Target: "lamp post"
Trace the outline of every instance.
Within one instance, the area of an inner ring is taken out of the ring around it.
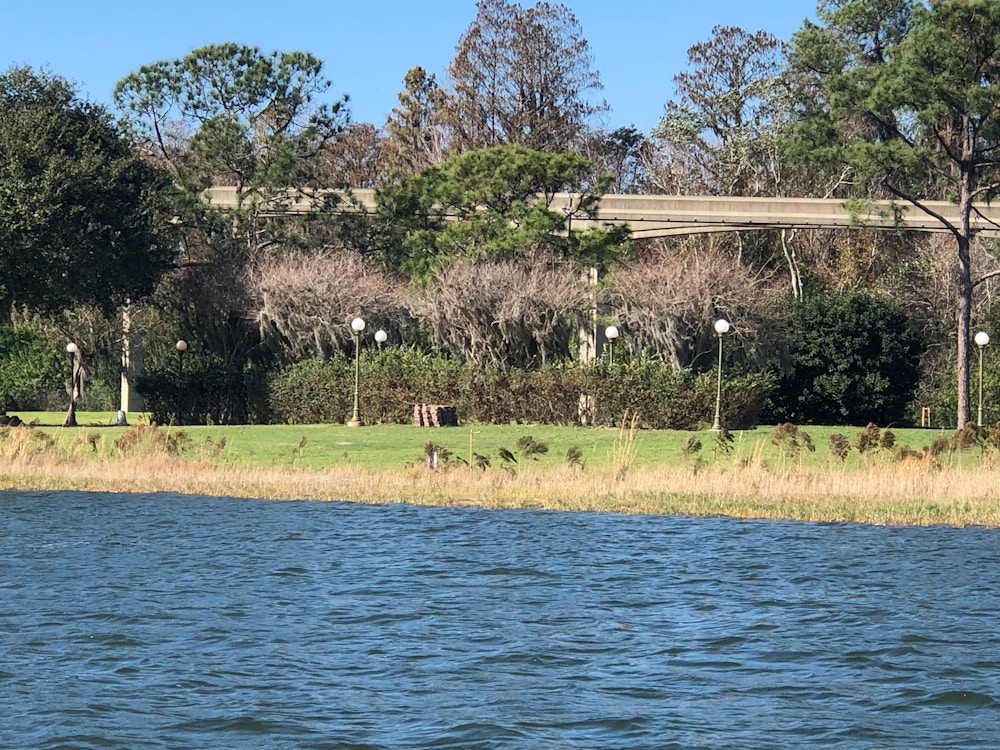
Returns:
[[[616,326],[612,325],[605,328],[605,336],[608,341],[609,347],[609,365],[613,366],[613,346],[614,342],[620,335],[619,329]]]
[[[175,419],[177,424],[185,424],[184,417],[182,411],[182,403],[185,399],[186,389],[185,385],[182,381],[184,355],[188,347],[188,343],[182,339],[176,342],[175,347],[178,359],[177,396],[175,407],[176,414]]]
[[[723,350],[723,335],[729,332],[730,328],[730,323],[725,319],[720,319],[715,322],[714,327],[718,336],[719,344],[717,380],[717,395],[714,420],[712,430],[717,431],[721,430],[721,394],[722,372]]]
[[[983,354],[985,347],[989,344],[990,338],[987,332],[981,331],[975,335],[974,340],[978,347],[979,355],[979,372],[978,377],[979,397],[977,426],[983,427]]]
[[[350,326],[355,342],[355,370],[354,401],[353,416],[347,423],[347,427],[357,427],[362,425],[359,412],[360,370],[360,337],[366,325],[365,321],[361,317],[356,317],[351,321]]]
[[[179,373],[183,373],[183,356],[189,346],[185,340],[178,340],[175,345],[178,355]]]
[[[77,362],[77,356],[79,352],[78,346],[73,342],[69,342],[65,348],[70,360],[70,388],[69,390],[70,402],[69,408],[63,422],[64,427],[77,426],[77,421],[75,416],[77,401],[80,395],[79,386],[79,370]]]
[[[382,344],[387,341],[387,334],[384,330],[380,329],[374,333],[374,338],[378,345],[381,351]]]

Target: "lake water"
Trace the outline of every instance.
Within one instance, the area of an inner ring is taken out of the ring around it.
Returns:
[[[152,495],[0,492],[0,747],[5,748],[743,748],[997,748],[1000,736],[1000,530],[913,528],[521,511],[497,511]]]

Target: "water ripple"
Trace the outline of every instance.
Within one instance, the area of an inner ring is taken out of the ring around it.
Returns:
[[[995,684],[1000,662],[1000,532],[984,529],[908,528],[514,511],[258,501],[175,496],[5,492],[0,501],[0,748],[215,748],[694,748],[883,747],[992,748],[1000,731],[1000,693]]]

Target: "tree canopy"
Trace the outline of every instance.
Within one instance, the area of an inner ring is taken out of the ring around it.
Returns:
[[[445,159],[447,144],[445,120],[445,108],[449,100],[449,94],[439,86],[433,73],[428,74],[422,67],[416,66],[408,71],[404,79],[405,90],[398,94],[398,107],[394,108],[387,119],[385,127],[389,144],[390,163],[397,173],[406,176],[414,174]]]
[[[903,420],[919,379],[919,359],[924,344],[909,325],[902,307],[890,299],[863,292],[809,294],[792,308],[789,342],[791,369],[782,379],[778,406],[785,419],[808,424],[862,425],[872,422],[886,424]]]
[[[715,26],[712,39],[692,46],[688,52],[689,68],[674,77],[678,98],[667,103],[664,115],[653,134],[663,141],[679,159],[690,164],[685,176],[686,188],[697,191],[720,192],[725,195],[767,195],[776,193],[781,180],[780,165],[775,156],[778,126],[785,113],[780,73],[783,63],[780,40],[765,31],[750,33],[740,28]]]
[[[220,184],[237,186],[241,195],[280,186],[304,187],[312,178],[322,146],[340,131],[346,120],[346,97],[334,102],[321,101],[331,84],[322,74],[322,61],[305,52],[274,52],[265,54],[255,47],[226,43],[198,48],[180,59],[146,65],[117,83],[114,93],[116,104],[128,113],[140,139],[170,168],[181,186],[198,190]]]
[[[324,98],[332,83],[323,76],[321,61],[305,52],[274,52],[266,54],[251,46],[227,43],[202,47],[180,59],[163,61],[142,67],[116,84],[115,101],[131,120],[135,138],[155,162],[168,169],[178,189],[177,213],[183,234],[183,273],[172,280],[173,307],[183,313],[182,327],[202,334],[208,347],[219,352],[228,365],[239,368],[257,342],[248,283],[260,255],[309,242],[309,235],[289,220],[274,217],[274,207],[292,199],[298,190],[317,186],[328,152],[327,148],[347,123],[346,98],[326,102]],[[212,205],[203,192],[213,186],[235,187],[236,206],[224,209]]]
[[[1000,188],[1000,11],[1000,4],[986,0],[932,3],[929,7],[910,0],[827,0],[819,5],[823,25],[807,24],[792,40],[792,72],[800,88],[805,115],[799,124],[798,146],[811,157],[847,165],[852,170],[852,184],[862,197],[892,196],[934,216],[922,201],[943,196],[957,201],[960,218],[955,224],[936,216],[955,239],[956,328],[958,371],[958,425],[963,427],[970,417],[968,370],[973,281],[970,251],[970,221],[976,200],[991,200]]]
[[[147,295],[173,260],[176,246],[167,196],[170,178],[140,157],[130,141],[103,108],[79,99],[72,85],[60,77],[23,68],[13,68],[0,75],[0,296],[5,316],[12,303],[54,313],[77,304],[92,304],[109,311],[129,299]]]
[[[448,104],[449,122],[457,150],[481,149],[510,143],[519,144],[531,149],[558,152],[569,148],[578,139],[592,116],[607,109],[606,103],[590,101],[591,92],[602,89],[599,73],[593,69],[588,41],[583,37],[577,18],[566,5],[541,1],[528,8],[506,0],[479,0],[475,19],[458,43],[455,57],[447,69],[454,86]]]
[[[574,206],[554,205],[557,192],[579,188],[591,169],[587,159],[568,152],[554,154],[532,150],[515,144],[463,153],[378,193],[379,210],[372,223],[375,240],[369,254],[375,254],[385,266],[425,280],[431,271],[454,260],[509,260],[546,252],[587,265],[606,265],[624,250],[628,232],[623,228],[579,231],[571,228],[572,217],[593,216],[607,182],[584,187],[581,199]]]

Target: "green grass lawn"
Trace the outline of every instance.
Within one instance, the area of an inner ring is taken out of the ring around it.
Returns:
[[[425,446],[429,441],[468,461],[471,451],[488,457],[495,468],[501,465],[500,451],[505,448],[523,461],[535,461],[520,454],[517,441],[525,435],[547,445],[549,451],[537,457],[538,467],[565,465],[569,449],[578,448],[585,468],[606,468],[627,460],[632,466],[683,465],[699,462],[729,465],[745,461],[762,461],[771,466],[802,466],[820,468],[842,465],[830,452],[830,435],[840,433],[854,446],[859,429],[850,427],[803,427],[816,450],[784,451],[772,443],[773,427],[735,432],[727,450],[721,450],[714,432],[636,431],[632,440],[627,430],[539,425],[465,425],[457,427],[431,428],[408,425],[377,425],[349,428],[343,425],[161,426],[159,431],[186,434],[183,455],[223,465],[257,467],[292,467],[319,469],[350,465],[373,471],[403,468],[406,464],[423,460]],[[116,426],[114,412],[77,412],[78,428],[61,428],[63,413],[23,413],[17,415],[26,422],[34,423],[54,437],[60,446],[79,452],[111,453],[114,441],[128,429]],[[935,429],[893,429],[898,443],[918,450],[951,433]],[[853,446],[843,467],[861,467],[879,458],[872,455],[861,456]],[[702,443],[700,452],[685,455],[684,444],[694,436]],[[978,460],[978,450],[949,458],[955,464]],[[141,414],[128,414],[130,425],[145,423]]]

